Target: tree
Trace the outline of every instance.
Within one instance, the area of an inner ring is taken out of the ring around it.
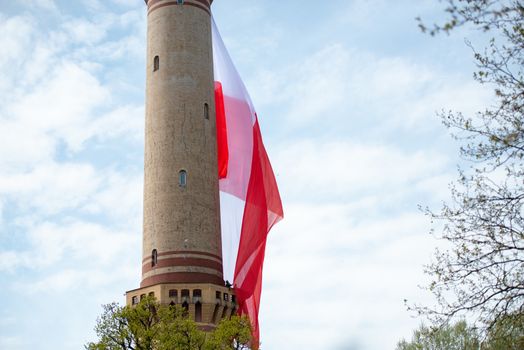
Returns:
[[[414,331],[411,341],[402,340],[397,345],[396,350],[478,350],[480,342],[476,333],[473,329],[468,327],[465,321],[460,321],[451,326],[447,325],[440,328],[432,328],[421,325],[420,328]]]
[[[396,350],[503,350],[520,350],[524,348],[524,317],[521,315],[512,315],[497,321],[483,340],[478,329],[468,326],[464,319],[452,325],[447,324],[440,327],[428,327],[421,325],[418,329],[414,331],[411,341],[401,340],[397,345]]]
[[[206,338],[205,333],[197,328],[197,324],[187,316],[186,310],[180,306],[162,306],[158,305],[155,314],[158,315],[158,325],[160,329],[157,338],[155,350],[170,350],[174,349],[187,350],[199,350],[203,349]]]
[[[187,316],[187,312],[181,306],[160,305],[154,298],[147,296],[139,304],[133,307],[129,306],[122,307],[115,303],[104,305],[102,314],[97,320],[95,331],[99,339],[95,342],[89,343],[84,347],[88,350],[228,350],[238,350],[249,349],[252,341],[251,332],[251,324],[247,318],[235,316],[230,319],[221,321],[215,331],[208,333],[199,330],[197,324]]]
[[[152,345],[148,341],[150,337],[141,338],[141,334],[148,332],[149,322],[147,322],[140,329],[141,331],[139,335],[131,324],[140,322],[135,317],[131,318],[126,310],[115,303],[111,303],[103,306],[103,313],[98,319],[95,327],[95,331],[100,340],[98,343],[91,343],[86,345],[86,349],[93,350],[116,350],[139,349],[151,349]],[[146,303],[141,303],[140,308],[146,307]],[[141,312],[137,310],[137,314]]]
[[[511,314],[501,319],[497,320],[491,328],[482,347],[482,350],[519,350],[524,349],[524,314]]]
[[[479,83],[488,85],[494,88],[494,103],[473,116],[465,116],[458,112],[441,113],[444,124],[451,130],[452,134],[464,144],[460,151],[463,158],[470,161],[471,167],[460,171],[459,179],[451,188],[452,199],[438,212],[427,210],[432,219],[444,224],[438,236],[450,244],[450,249],[436,252],[434,261],[425,268],[433,280],[427,287],[434,295],[438,303],[437,307],[412,306],[416,310],[439,324],[444,324],[453,318],[465,314],[473,315],[487,331],[497,323],[511,314],[524,314],[524,120],[523,112],[524,100],[524,2],[520,0],[447,0],[448,22],[428,28],[419,18],[419,26],[423,31],[436,35],[442,32],[449,33],[459,26],[471,25],[489,37],[488,45],[480,52],[470,43],[478,69],[473,76]]]
[[[215,331],[211,334],[206,350],[224,350],[226,349],[243,350],[249,349],[256,350],[257,346],[252,346],[251,325],[249,319],[244,317],[234,316],[229,320],[222,320]]]

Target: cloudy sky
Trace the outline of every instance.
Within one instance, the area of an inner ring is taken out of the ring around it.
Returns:
[[[452,108],[470,114],[490,100],[491,92],[472,81],[473,57],[463,38],[478,39],[464,28],[451,35],[434,38],[419,33],[415,19],[419,15],[431,22],[442,18],[443,3],[433,0],[216,0],[213,9],[216,22],[257,108],[265,143],[277,176],[286,216],[272,231],[268,240],[261,311],[261,333],[263,349],[362,350],[393,349],[400,338],[409,336],[420,321],[407,312],[403,300],[431,303],[431,298],[417,287],[428,279],[421,272],[438,242],[429,234],[430,222],[418,209],[418,205],[436,207],[448,197],[448,183],[456,177],[457,147],[434,113]],[[137,287],[140,279],[142,204],[146,11],[143,0],[0,0],[0,301],[0,350],[77,349],[95,337],[92,329],[104,303],[124,301],[123,292]]]

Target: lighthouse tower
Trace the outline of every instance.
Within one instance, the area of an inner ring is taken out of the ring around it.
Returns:
[[[148,14],[145,143],[143,243],[142,277],[140,288],[126,292],[127,305],[134,305],[147,295],[154,295],[161,304],[180,305],[187,309],[190,316],[204,328],[212,328],[222,318],[235,313],[235,297],[232,290],[224,285],[222,264],[214,93],[213,60],[211,32],[211,0],[146,0]]]

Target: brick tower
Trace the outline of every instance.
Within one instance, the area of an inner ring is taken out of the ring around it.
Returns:
[[[126,293],[127,305],[133,305],[146,295],[154,295],[161,304],[181,304],[202,328],[212,328],[222,317],[227,317],[235,312],[235,298],[231,290],[224,285],[222,265],[216,136],[212,47],[211,38],[211,0],[145,0],[148,12],[146,99],[143,243],[142,276],[140,288]]]

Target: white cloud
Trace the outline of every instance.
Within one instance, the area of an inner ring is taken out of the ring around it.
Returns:
[[[113,3],[124,6],[131,7],[136,7],[137,5],[137,1],[133,0],[112,0]],[[139,4],[144,6],[144,12],[145,10],[145,5],[141,3]]]
[[[95,108],[104,104],[109,98],[109,92],[98,81],[94,76],[74,64],[66,63],[51,70],[49,79],[34,91],[15,102],[13,106],[8,110],[9,114],[14,116],[28,127],[47,132],[64,139],[70,148],[77,151],[84,141],[91,135],[85,130]]]
[[[1,17],[0,28],[3,34],[0,39],[0,42],[4,51],[0,58],[0,66],[4,67],[7,62],[16,60],[19,62],[21,58],[25,58],[26,50],[31,41],[33,28],[33,23],[30,18],[22,16],[18,16],[7,18],[3,15],[0,14]]]
[[[124,133],[138,142],[142,139],[141,131],[144,107],[122,104],[112,109],[112,88],[102,84],[97,76],[88,69],[94,66],[84,62],[80,64],[58,58],[59,49],[55,47],[64,39],[59,35],[48,44],[38,43],[34,49],[34,55],[25,61],[23,70],[11,78],[19,82],[14,92],[7,88],[3,91],[0,83],[0,96],[11,96],[0,107],[0,119],[2,126],[0,133],[3,144],[0,150],[0,161],[3,166],[3,172],[14,167],[24,169],[30,166],[50,161],[54,156],[58,145],[63,141],[70,152],[77,152],[83,149],[85,141],[97,136],[103,139],[113,139]],[[7,72],[12,72],[7,61],[0,67]],[[40,80],[45,74],[46,80]]]
[[[341,115],[333,115],[333,111],[337,110],[339,114],[345,109],[347,99],[349,95],[349,79],[351,68],[350,56],[348,52],[339,45],[336,45],[327,47],[308,59],[301,65],[297,69],[293,78],[292,93],[288,90],[288,96],[293,97],[292,101],[291,110],[289,114],[293,122],[302,123],[325,118],[334,119],[341,119]]]
[[[100,188],[86,204],[82,209],[90,213],[98,214],[103,213],[108,216],[118,224],[118,226],[130,229],[135,229],[141,227],[142,215],[143,177],[139,174],[124,175],[113,171],[106,176],[103,188]]]
[[[285,220],[277,225],[270,234],[266,254],[264,289],[262,301],[262,331],[266,336],[264,346],[268,348],[278,348],[278,339],[286,337],[289,348],[335,349],[352,342],[360,349],[380,348],[384,343],[394,344],[401,334],[409,334],[419,321],[407,318],[403,299],[432,302],[427,296],[423,297],[417,286],[427,279],[422,272],[422,264],[427,262],[436,243],[429,234],[430,227],[429,220],[417,210],[417,204],[435,203],[448,195],[443,190],[451,177],[449,157],[439,152],[426,149],[403,150],[394,145],[385,145],[378,142],[365,144],[346,140],[328,140],[312,137],[280,145],[272,158],[284,204]],[[360,344],[363,336],[367,339],[364,345]],[[377,333],[381,333],[380,339],[372,336]]]
[[[125,105],[127,106],[118,107],[112,110],[108,113],[97,119],[92,122],[92,126],[93,134],[97,137],[103,140],[112,139],[124,135],[136,141],[142,141],[143,137],[143,121],[145,113],[143,105],[139,106]]]
[[[22,262],[17,252],[11,251],[0,251],[0,271],[2,271],[13,272],[16,267],[17,269],[20,265],[24,265],[28,263],[28,261],[25,261],[25,257],[22,257]]]
[[[133,0],[113,0],[115,1],[119,1],[127,3],[130,5],[134,5],[138,9],[128,11],[118,16],[120,26],[124,28],[131,26],[141,31],[141,34],[145,34],[145,32],[142,33],[142,30],[146,30],[147,27],[144,20],[147,16],[145,4],[138,3]],[[143,36],[141,41],[138,37],[140,43],[144,44]]]
[[[145,46],[143,41],[135,35],[131,35],[117,41],[111,42],[106,42],[98,46],[93,50],[89,50],[84,48],[78,52],[82,55],[88,55],[97,57],[101,60],[109,60],[116,61],[130,56],[135,57],[143,57],[143,53],[145,50]]]
[[[68,36],[74,48],[70,54],[71,57],[80,61],[96,62],[99,64],[103,62],[116,61],[121,65],[123,61],[133,58],[137,58],[142,59],[145,51],[145,42],[143,39],[146,35],[146,28],[144,21],[147,12],[142,8],[135,10],[130,10],[121,14],[112,14],[99,10],[101,14],[97,16],[97,21],[90,21],[83,19],[74,19],[67,22],[63,25],[64,31]],[[122,35],[114,36],[115,31],[122,31]]]
[[[298,349],[308,344],[309,349],[332,349],[349,338],[359,338],[361,334],[381,333],[381,340],[367,341],[366,349],[380,348],[386,338],[392,344],[398,338],[399,327],[408,332],[418,321],[405,321],[405,308],[402,300],[419,294],[417,284],[424,280],[420,263],[428,258],[434,243],[428,234],[429,224],[425,218],[415,211],[380,220],[358,216],[351,206],[342,204],[326,206],[322,204],[298,205],[288,203],[286,207],[286,219],[271,232],[266,253],[264,294],[262,300],[262,329],[266,337],[265,348],[278,348],[278,340],[287,334],[287,345],[292,349]],[[394,330],[388,331],[383,328],[392,322],[396,324]],[[277,326],[283,324],[290,325],[286,327]]]
[[[57,213],[65,209],[73,209],[85,203],[101,184],[101,177],[98,175],[90,164],[56,164],[48,163],[35,168],[25,174],[17,173],[0,176],[0,193],[9,196],[9,198],[16,199],[16,203],[24,210],[35,210],[41,214],[50,214]]]
[[[261,106],[286,104],[288,111],[285,116],[288,129],[313,124],[317,128],[333,129],[338,126],[345,128],[354,125],[356,129],[365,122],[376,121],[389,130],[432,129],[436,123],[435,112],[445,109],[451,109],[468,113],[473,113],[483,107],[486,101],[493,98],[491,90],[474,82],[468,77],[452,75],[439,71],[433,66],[403,56],[377,56],[370,52],[350,49],[341,44],[333,44],[324,47],[302,61],[291,64],[272,71],[261,71],[255,76],[252,85],[254,94]]]
[[[38,7],[45,10],[52,11],[57,11],[58,9],[54,0],[19,0],[19,2],[31,8]]]
[[[107,33],[109,23],[99,22],[95,23],[84,19],[74,19],[63,24],[64,30],[71,36],[73,41],[77,44],[83,44],[92,45],[97,43],[104,39]]]
[[[85,263],[89,263],[90,268],[97,268],[100,273],[100,268],[115,264],[119,268],[119,260],[129,249],[137,246],[138,236],[130,232],[115,231],[101,225],[88,222],[76,221],[69,222],[65,221],[60,223],[48,222],[39,223],[29,229],[28,236],[30,249],[25,251],[8,251],[0,252],[0,270],[11,271],[15,268],[35,269],[39,270],[56,265],[60,263],[65,267],[73,265],[84,266]],[[62,278],[72,274],[71,270],[61,277],[50,277],[64,280],[68,282],[70,278]],[[84,270],[80,266],[77,271]]]
[[[22,337],[14,336],[8,336],[0,335],[0,347],[3,349],[21,349],[22,347],[25,343]]]
[[[366,145],[353,143],[349,141],[318,141],[306,140],[279,147],[280,152],[272,157],[276,169],[281,169],[277,175],[277,179],[284,193],[306,199],[316,200],[320,198],[335,198],[369,192],[391,192],[403,186],[410,186],[448,171],[448,159],[444,156],[435,152],[421,151],[406,152],[395,148],[377,144]]]
[[[6,18],[0,13],[0,31],[2,34],[0,37],[0,47],[2,47],[2,55],[0,55],[0,69],[2,73],[0,76],[0,91],[5,91],[5,93],[0,95],[0,101],[3,104],[7,102],[12,94],[12,90],[16,88],[13,83],[13,78],[17,71],[21,69],[27,57],[27,53],[31,51],[30,47],[32,40],[34,27],[34,23],[30,18],[22,16],[18,16]]]
[[[11,121],[3,121],[0,130],[0,137],[2,140],[2,147],[0,147],[0,162],[2,165],[2,173],[8,172],[14,169],[24,168],[31,164],[38,164],[43,161],[48,160],[54,152],[56,144],[56,140],[51,139],[46,135],[33,129],[25,127],[24,123],[19,123]]]
[[[127,230],[141,227],[142,175],[129,170],[121,172],[110,169],[95,169],[91,164],[73,163],[45,163],[24,173],[14,172],[4,174],[0,173],[0,196],[19,212],[16,221],[11,218],[6,219],[22,227],[32,227],[52,215],[89,215],[99,219],[103,217],[111,222],[115,222],[112,226]]]
[[[71,19],[58,31],[44,33],[30,17],[13,17],[0,22],[0,29],[8,35],[0,37],[0,44],[9,49],[8,54],[0,56],[0,69],[8,74],[0,81],[0,114],[2,147],[0,151],[0,195],[3,203],[8,200],[10,211],[16,213],[16,217],[5,217],[6,224],[2,225],[2,238],[20,237],[17,247],[0,249],[0,271],[12,272],[19,268],[36,269],[42,276],[34,278],[35,283],[46,283],[46,278],[57,278],[57,283],[64,286],[72,283],[66,276],[62,278],[51,276],[49,269],[66,261],[76,261],[81,264],[95,260],[97,269],[110,263],[129,246],[138,247],[136,236],[129,230],[140,226],[141,176],[138,169],[127,166],[123,170],[99,168],[93,158],[78,160],[78,154],[83,151],[88,139],[108,144],[121,137],[140,145],[142,141],[143,106],[123,103],[115,105],[113,86],[103,83],[100,74],[103,67],[87,55],[80,60],[78,55],[63,52],[71,46],[87,47],[104,47],[108,28],[115,26],[130,26],[135,15],[130,12],[122,15],[101,15],[101,25],[82,19]],[[115,219],[114,228],[102,225],[97,221]],[[92,270],[94,286],[97,271]]]
[[[96,78],[76,65],[67,63],[53,70],[48,80],[35,88],[31,93],[23,94],[0,110],[0,118],[2,125],[0,132],[3,142],[3,146],[0,150],[0,160],[3,165],[3,172],[10,169],[19,168],[24,169],[28,166],[49,162],[53,157],[60,140],[63,140],[70,150],[77,151],[81,149],[85,141],[98,133],[107,133],[103,130],[96,129],[92,122],[95,109],[99,108],[109,101],[109,91],[99,83]],[[115,112],[108,114],[107,122],[99,118],[98,123],[102,125],[115,119]],[[119,127],[122,132],[128,132],[128,127]],[[113,129],[112,136],[117,133]],[[136,126],[136,122],[130,124]]]
[[[92,12],[95,13],[102,13],[106,11],[102,1],[100,0],[81,0],[81,3]]]
[[[25,294],[36,295],[62,293],[73,290],[84,289],[93,289],[100,288],[111,283],[116,279],[120,278],[120,273],[116,273],[118,269],[110,271],[106,270],[98,270],[63,269],[55,273],[47,275],[42,279],[29,282],[20,282],[15,285],[15,289]]]

